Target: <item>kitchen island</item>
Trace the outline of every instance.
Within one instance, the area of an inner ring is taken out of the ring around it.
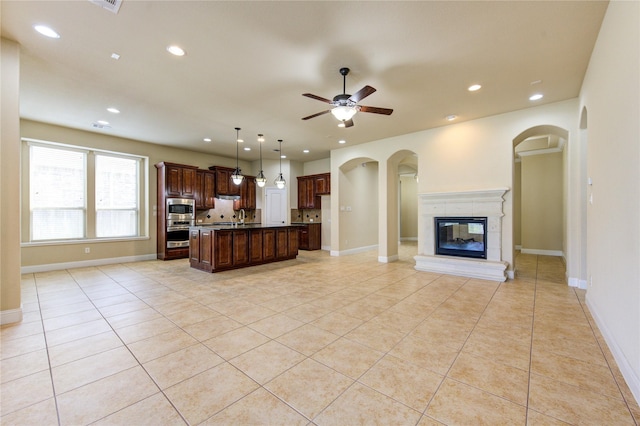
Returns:
[[[208,272],[215,272],[286,260],[295,259],[298,253],[299,226],[294,225],[290,226],[284,225],[266,226],[259,224],[218,225],[213,224],[198,226],[192,226],[189,230],[189,240],[190,266]]]

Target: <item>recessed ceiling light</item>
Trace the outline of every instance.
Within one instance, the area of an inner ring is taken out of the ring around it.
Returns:
[[[339,140],[338,143],[341,144],[345,144],[346,142],[346,140]]]
[[[104,120],[98,120],[97,123],[103,126],[109,126],[110,123],[108,121]]]
[[[532,81],[530,84],[530,85],[534,85],[542,83],[542,80],[534,80],[536,81]]]
[[[244,149],[243,147],[244,151],[251,151],[251,148],[249,147],[244,147]]]
[[[185,51],[181,48],[179,46],[173,45],[169,45],[171,46],[167,46],[166,50],[170,53],[176,56],[183,56],[185,55]]]
[[[282,155],[279,157],[283,159],[287,158],[286,155]]]
[[[210,138],[204,138],[203,141],[209,143],[213,140]]]
[[[468,87],[468,91],[475,91],[479,90],[482,86],[479,84],[475,84]]]
[[[534,101],[538,100],[543,98],[543,95],[539,93],[538,93],[529,97],[529,100]]]
[[[120,58],[120,55],[116,53],[112,53],[111,56],[112,59],[117,60]]]
[[[108,110],[106,111],[116,114],[120,113],[120,109],[119,111],[118,109],[114,107],[110,107],[106,109]]]
[[[49,27],[44,25],[35,25],[34,28],[40,34],[50,38],[56,38],[54,39],[60,38],[60,36],[56,31]]]
[[[447,116],[446,115],[446,120],[451,121],[455,120],[457,117],[457,116],[452,114]]]
[[[307,149],[304,149],[303,152],[304,153],[308,153],[311,152]]]

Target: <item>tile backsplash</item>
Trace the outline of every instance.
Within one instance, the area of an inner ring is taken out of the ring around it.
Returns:
[[[210,210],[198,211],[196,217],[196,224],[200,225],[207,224],[225,222],[235,222],[239,220],[238,216],[240,211],[233,211],[233,200],[224,200],[215,198],[215,208]],[[245,210],[246,216],[245,223],[259,223],[261,220],[261,209],[251,210]]]
[[[322,223],[322,214],[320,209],[313,209],[309,210],[305,209],[291,209],[291,223]]]

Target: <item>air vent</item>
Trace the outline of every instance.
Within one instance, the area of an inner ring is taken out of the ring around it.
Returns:
[[[121,5],[122,1],[123,0],[88,0],[91,2],[97,5],[114,13],[115,14],[117,14]]]

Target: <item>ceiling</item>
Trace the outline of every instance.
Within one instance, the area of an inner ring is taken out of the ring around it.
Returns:
[[[21,118],[235,158],[236,126],[251,152],[240,151],[240,160],[258,160],[257,133],[265,134],[264,159],[277,158],[278,139],[283,139],[283,152],[291,160],[308,161],[329,157],[329,150],[577,97],[607,5],[597,1],[448,1],[366,2],[344,1],[155,1],[123,0],[117,14],[86,0],[64,1],[1,1],[2,36],[21,44]],[[329,99],[342,92],[341,66],[352,69],[346,80],[346,93],[354,93],[366,84],[378,89],[360,104],[394,109],[390,116],[359,112],[354,118],[355,127],[337,128],[338,121],[329,113],[304,122],[301,118],[325,110],[329,105],[301,95],[308,92]],[[33,31],[34,24],[47,24],[61,35],[60,39],[48,39]],[[184,57],[170,56],[165,47],[175,43],[187,51]],[[109,121],[109,128],[98,129],[91,126],[99,120]],[[474,82],[483,85],[476,93],[466,90]],[[528,99],[535,92],[545,96],[536,102]],[[118,107],[120,114],[107,113],[106,107]],[[445,117],[453,113],[459,118],[449,123]]]

